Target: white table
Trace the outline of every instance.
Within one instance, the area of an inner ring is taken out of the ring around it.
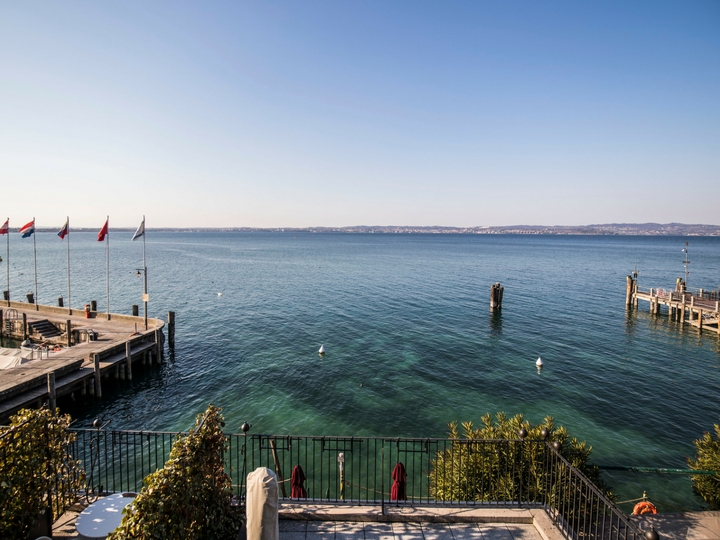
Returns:
[[[122,518],[122,510],[133,501],[135,495],[126,497],[121,493],[117,493],[103,498],[90,505],[78,515],[76,522],[76,528],[79,534],[86,538],[105,538],[109,533],[113,531],[120,525]]]

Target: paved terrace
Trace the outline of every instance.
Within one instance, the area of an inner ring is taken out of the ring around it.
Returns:
[[[523,540],[564,540],[543,510],[515,509],[495,509],[428,507],[386,507],[384,516],[380,507],[370,506],[323,505],[280,503],[280,540]],[[82,539],[75,530],[75,519],[82,506],[67,513],[54,524],[53,538]],[[239,538],[245,538],[242,531]]]

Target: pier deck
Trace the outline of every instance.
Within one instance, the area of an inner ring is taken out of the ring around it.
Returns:
[[[85,318],[84,312],[47,306],[39,306],[17,302],[0,307],[2,335],[20,340],[26,335],[35,341],[43,341],[42,336],[32,334],[32,323],[47,320],[62,331],[61,335],[48,341],[52,344],[65,344],[59,352],[42,353],[42,358],[0,371],[0,423],[6,422],[9,417],[21,408],[41,406],[44,402],[54,407],[57,397],[76,394],[102,396],[102,379],[131,379],[133,366],[139,362],[145,365],[161,361],[164,336],[162,331],[165,323],[159,319],[148,319],[148,330],[144,329],[144,318],[111,314],[109,321],[105,314],[91,313],[91,318]],[[97,340],[88,340],[89,330],[97,334]],[[71,346],[67,348],[68,338],[67,325],[69,321],[70,327],[70,338]]]
[[[649,301],[651,313],[656,314],[660,313],[660,306],[665,306],[669,317],[676,319],[683,323],[687,323],[701,330],[710,330],[720,334],[720,291],[713,291],[700,290],[694,293],[679,291],[668,291],[652,288],[643,292],[636,287],[631,297],[636,307],[639,300]]]

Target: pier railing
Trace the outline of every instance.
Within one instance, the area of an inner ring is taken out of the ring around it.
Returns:
[[[551,445],[544,440],[470,440],[414,438],[330,437],[228,434],[225,462],[237,500],[244,502],[246,474],[260,467],[267,467],[277,472],[281,498],[290,503],[321,502],[382,506],[433,505],[537,508],[545,511],[567,539],[640,540],[641,532],[609,499]],[[88,492],[139,492],[144,477],[162,467],[178,434],[173,432],[119,431],[100,429],[74,429],[77,436],[69,452],[84,464]]]

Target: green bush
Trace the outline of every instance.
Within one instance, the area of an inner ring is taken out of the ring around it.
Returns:
[[[10,427],[0,428],[0,539],[24,539],[45,508],[51,507],[56,519],[76,498],[77,493],[84,481],[84,473],[77,461],[67,454],[67,448],[76,438],[67,429],[71,423],[69,415],[55,416],[46,407],[38,410],[22,410],[12,417]]]
[[[609,497],[613,497],[609,487],[601,481],[599,468],[588,463],[592,449],[586,442],[571,438],[569,432],[563,427],[555,427],[553,417],[546,417],[542,423],[534,426],[519,414],[511,418],[500,411],[494,421],[490,414],[483,415],[481,428],[475,428],[473,422],[465,422],[460,427],[456,421],[449,424],[449,438],[455,441],[450,447],[437,453],[431,464],[430,478],[430,494],[438,500],[451,501],[510,501],[527,500],[540,501],[544,497],[551,499],[561,492],[558,486],[552,486],[549,493],[544,492],[548,485],[545,473],[544,446],[536,444],[526,444],[517,440],[520,428],[528,430],[527,440],[540,440],[543,427],[550,432],[549,441],[562,443],[560,454]],[[502,441],[495,443],[482,443],[488,440]],[[563,472],[558,478],[566,478]]]
[[[232,493],[230,477],[224,471],[223,454],[226,447],[226,439],[222,430],[224,423],[219,409],[211,405],[204,414],[197,417],[195,430],[185,436],[179,436],[174,443],[168,460],[163,468],[147,476],[141,491],[131,506],[126,507],[121,525],[108,536],[108,540],[145,540],[161,538],[180,538],[188,540],[237,538],[239,526],[239,515],[231,506]]]
[[[693,484],[693,489],[696,494],[703,498],[712,510],[720,510],[720,425],[716,424],[714,426],[716,438],[713,438],[712,434],[707,432],[701,438],[694,441],[697,453],[696,459],[688,458],[688,464],[691,469],[716,471],[714,475],[696,475],[692,476]]]

